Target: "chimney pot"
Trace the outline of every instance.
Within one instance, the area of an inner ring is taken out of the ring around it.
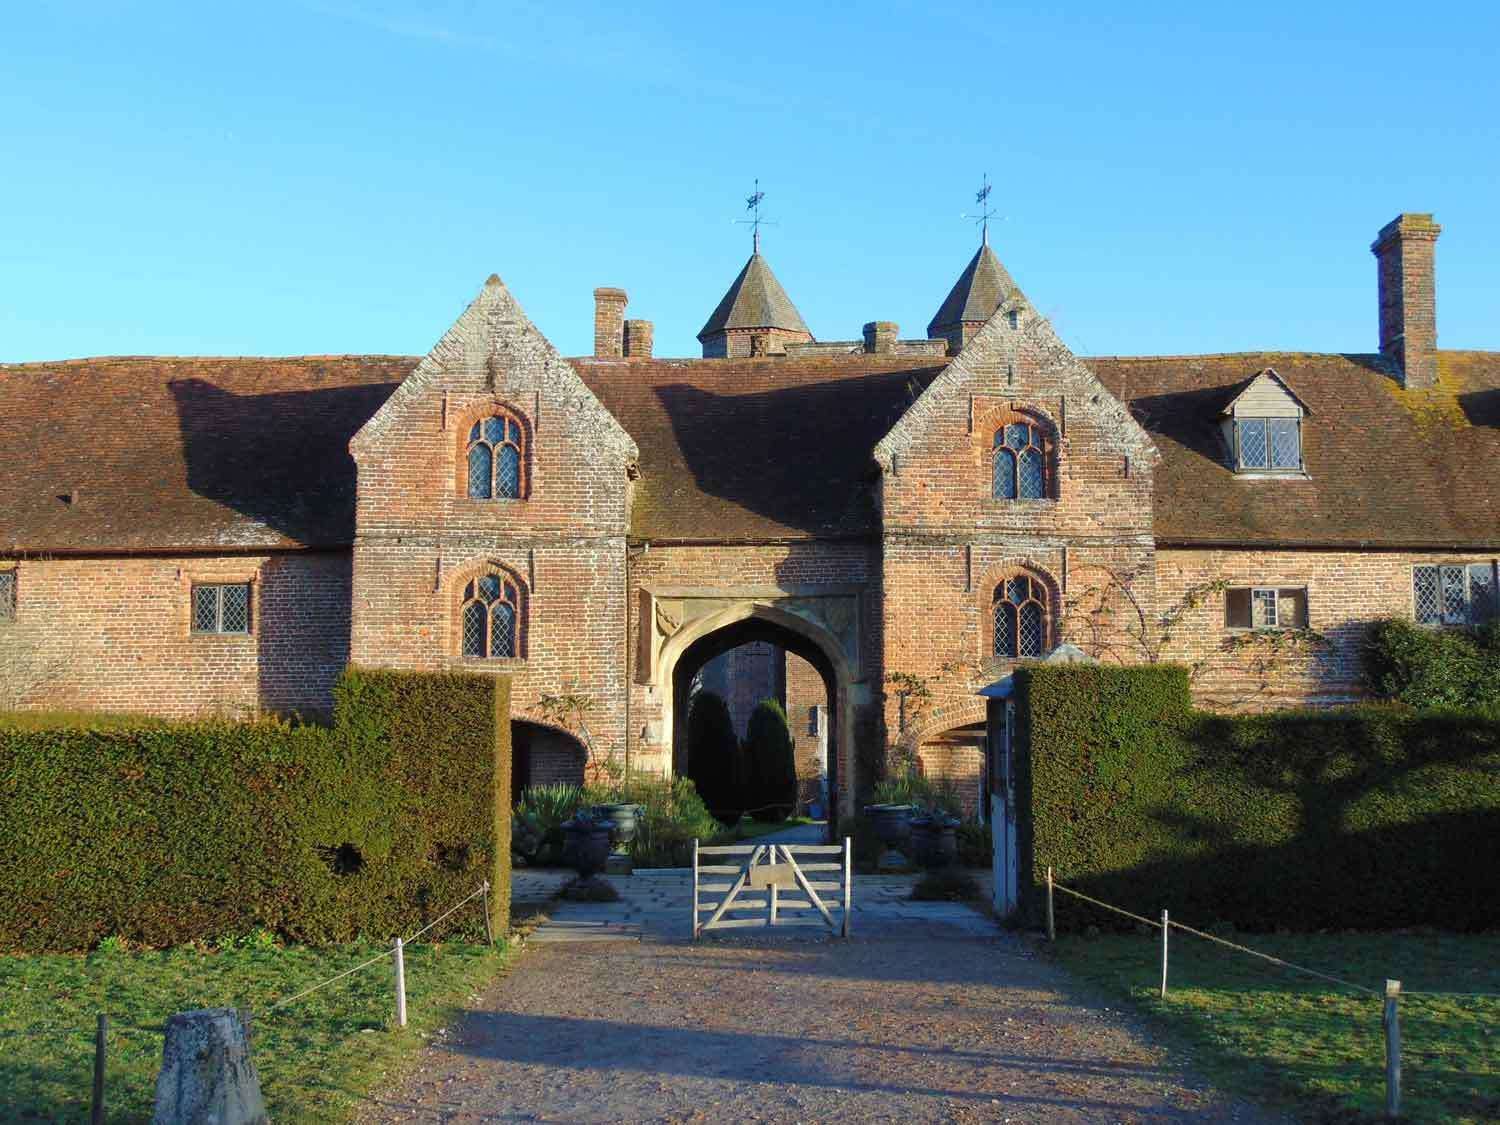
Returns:
[[[1415,389],[1429,388],[1437,385],[1437,337],[1435,317],[1435,243],[1442,230],[1429,213],[1403,213],[1382,228],[1370,249],[1377,259],[1380,352],[1398,365],[1403,386]]]
[[[624,314],[628,299],[624,289],[609,287],[601,287],[594,290],[595,306],[594,331],[594,353],[595,357],[617,358],[624,355]]]
[[[653,324],[650,320],[640,319],[632,319],[624,321],[624,355],[628,358],[651,358],[653,353]]]
[[[863,327],[864,347],[865,353],[880,354],[892,353],[896,351],[899,329],[897,323],[885,321],[867,322]]]

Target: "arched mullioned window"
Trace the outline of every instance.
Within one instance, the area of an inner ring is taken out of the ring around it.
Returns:
[[[1047,645],[1047,591],[1042,582],[1031,575],[1019,574],[1000,583],[995,589],[993,609],[994,631],[993,653],[998,657],[1017,658],[1042,657]]]
[[[461,610],[461,652],[464,657],[489,659],[520,658],[524,623],[523,603],[518,585],[505,574],[492,573],[480,576],[468,582],[464,589]]]
[[[1038,500],[1047,497],[1047,470],[1044,432],[1041,427],[1032,423],[1019,421],[1008,423],[995,431],[993,455],[993,495],[995,499],[1014,500]]]
[[[467,450],[467,495],[474,499],[518,499],[522,496],[524,464],[524,431],[518,419],[506,413],[496,413],[474,423],[469,432]]]

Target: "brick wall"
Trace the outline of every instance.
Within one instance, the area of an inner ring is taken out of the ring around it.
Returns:
[[[57,670],[28,701],[29,706],[147,713],[176,718],[210,715],[236,717],[265,712],[322,715],[331,710],[331,689],[347,660],[349,647],[350,559],[347,552],[289,552],[268,555],[214,557],[80,558],[22,561],[17,566],[17,624],[34,642],[35,662]],[[251,633],[218,635],[191,632],[192,586],[196,583],[247,582],[251,584]]]
[[[512,712],[517,718],[542,720],[538,702],[542,694],[579,693],[593,700],[587,721],[596,754],[620,755],[625,747],[625,542],[629,497],[627,467],[637,457],[634,443],[529,321],[495,278],[350,445],[359,471],[353,575],[352,659],[359,664],[384,667],[493,669],[512,676]],[[520,591],[524,607],[520,654],[514,659],[477,659],[461,656],[460,611],[467,583],[488,572],[504,573]],[[467,437],[474,422],[500,409],[521,420],[525,438],[523,496],[513,500],[475,500],[466,496]]]
[[[785,655],[785,703],[790,729],[794,742],[799,803],[804,812],[810,802],[820,799],[821,793],[820,726],[827,726],[827,691],[821,676],[813,665],[793,652]]]
[[[1253,650],[1228,652],[1225,645],[1235,634],[1225,623],[1224,594],[1216,593],[1185,614],[1165,657],[1201,667],[1194,679],[1194,696],[1199,705],[1228,709],[1260,708],[1345,702],[1361,695],[1359,645],[1366,624],[1383,617],[1414,618],[1412,567],[1421,564],[1493,561],[1493,556],[1446,553],[1161,549],[1156,556],[1157,588],[1162,608],[1178,605],[1192,587],[1223,580],[1235,585],[1307,589],[1308,627],[1328,640],[1330,648],[1305,658],[1295,653],[1268,663]]]

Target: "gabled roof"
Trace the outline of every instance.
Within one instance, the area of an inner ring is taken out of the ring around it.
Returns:
[[[811,334],[801,316],[774,275],[765,258],[758,251],[751,256],[697,336],[700,341],[727,329],[752,328],[774,328]]]
[[[1017,287],[986,240],[965,268],[928,326],[928,336],[938,336],[944,328],[963,322],[984,323]]]
[[[1266,368],[1247,379],[1233,390],[1233,394],[1220,413],[1226,416],[1233,413],[1237,405],[1259,385],[1269,383],[1298,406],[1304,413],[1308,412],[1307,405],[1278,373],[1274,368]]]
[[[1084,360],[1151,433],[1162,458],[1155,469],[1154,534],[1159,543],[1210,545],[1302,545],[1500,549],[1500,500],[1493,483],[1500,461],[1500,352],[1439,352],[1439,387],[1428,390],[1404,390],[1380,355],[1265,353],[1169,357],[1098,357]],[[1234,473],[1225,454],[1220,426],[1222,408],[1251,375],[1273,366],[1307,411],[1302,428],[1302,453],[1308,479],[1247,479]]]
[[[879,533],[874,491],[878,474],[872,452],[880,439],[943,367],[939,357],[858,354],[812,358],[676,360],[572,360],[584,381],[637,442],[641,453],[632,507],[631,535],[648,540],[803,539],[830,536],[873,536]]]
[[[8,469],[0,474],[0,552],[349,546],[354,534],[355,465],[347,449],[351,437],[383,404],[418,361],[414,357],[317,356],[289,358],[118,357],[0,366],[0,450],[6,451]]]

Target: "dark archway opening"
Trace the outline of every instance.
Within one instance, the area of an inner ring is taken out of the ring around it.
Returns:
[[[698,780],[706,764],[694,761],[690,741],[690,716],[695,687],[730,696],[731,712],[747,718],[746,693],[713,678],[723,671],[719,658],[747,646],[768,646],[775,649],[776,670],[762,682],[773,685],[786,712],[796,760],[797,783],[795,796],[798,812],[818,811],[832,823],[836,816],[838,785],[837,679],[831,660],[814,641],[782,625],[753,616],[724,627],[693,642],[676,661],[673,676],[673,773]],[[749,656],[764,658],[766,653],[750,649]],[[747,731],[738,728],[734,733],[742,739]]]
[[[511,724],[512,758],[511,796],[513,805],[519,800],[523,790],[529,786],[561,783],[583,785],[586,753],[582,743],[575,737],[554,727],[526,721],[515,720]]]

